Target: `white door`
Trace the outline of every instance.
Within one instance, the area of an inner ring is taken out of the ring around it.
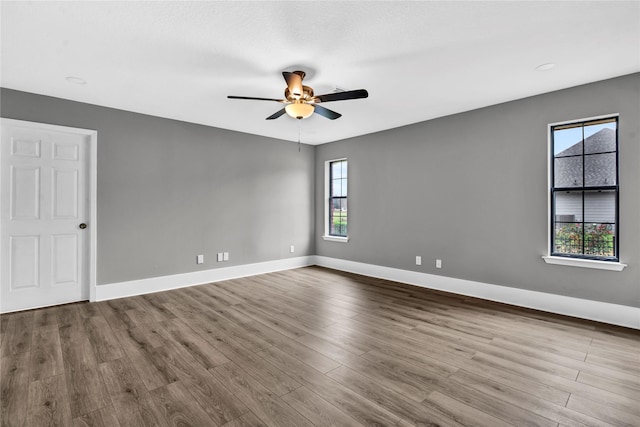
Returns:
[[[89,154],[91,138],[90,131],[80,132],[54,126],[2,119],[0,162],[0,210],[2,218],[0,232],[0,313],[85,300],[89,298],[89,239],[90,215]]]

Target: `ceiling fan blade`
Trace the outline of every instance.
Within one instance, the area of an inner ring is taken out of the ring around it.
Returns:
[[[284,71],[282,73],[287,85],[290,92],[294,97],[298,98],[302,96],[304,92],[303,93],[303,88],[302,81],[304,77],[305,73],[301,71],[291,72]]]
[[[254,100],[272,101],[281,102],[286,102],[285,100],[279,99],[269,98],[255,97],[235,96],[227,96],[227,98],[232,99]]]
[[[368,98],[368,92],[364,89],[360,89],[356,90],[348,91],[332,93],[317,96],[313,99],[317,102],[325,102],[347,100],[353,99]]]
[[[286,110],[283,108],[265,119],[267,120],[271,120],[276,119],[285,114]]]
[[[314,113],[316,113],[331,120],[334,120],[342,116],[342,115],[336,112],[323,107],[319,105],[314,105]]]

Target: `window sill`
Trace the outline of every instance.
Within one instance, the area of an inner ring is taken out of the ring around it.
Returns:
[[[615,271],[621,271],[628,265],[623,263],[615,262],[603,261],[573,258],[552,256],[542,256],[542,258],[547,264],[551,264],[568,266]]]
[[[349,239],[348,237],[331,236],[327,235],[323,235],[322,238],[326,241],[331,241],[336,242],[347,243]]]

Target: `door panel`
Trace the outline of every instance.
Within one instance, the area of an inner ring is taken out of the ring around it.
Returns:
[[[89,152],[90,137],[87,133],[62,130],[58,127],[12,121],[8,126],[3,118],[2,135],[2,146],[0,152],[0,210],[2,214],[2,222],[0,230],[0,311],[5,312],[83,300],[89,297],[89,231],[79,228],[79,223],[89,223]]]
[[[66,170],[54,169],[53,172],[53,215],[54,219],[78,219],[78,170]]]
[[[15,166],[11,165],[11,188],[10,192],[11,220],[35,220],[39,219],[40,205],[40,168],[31,166]]]
[[[53,276],[52,285],[66,285],[78,283],[78,260],[82,257],[78,253],[79,246],[78,243],[78,236],[74,234],[56,235],[52,236],[52,254]]]
[[[10,236],[10,268],[9,272],[10,276],[10,289],[13,291],[28,288],[38,288],[40,284],[39,276],[40,254],[40,241],[39,236]]]

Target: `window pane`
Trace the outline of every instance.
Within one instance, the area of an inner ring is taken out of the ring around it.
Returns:
[[[571,254],[582,254],[582,223],[557,223],[556,221],[554,232],[554,253]]]
[[[615,191],[592,192],[585,192],[584,197],[584,209],[585,223],[615,223],[616,215],[616,208]]]
[[[582,192],[555,192],[555,223],[565,223],[582,222]]]
[[[340,211],[341,205],[341,199],[337,198],[336,198],[332,200],[333,207],[333,211]]]
[[[347,161],[342,161],[341,164],[341,175],[344,179],[345,178],[348,176],[347,171]]]
[[[561,157],[575,155],[582,155],[582,126],[567,129],[555,130],[553,134],[554,157]]]
[[[611,257],[615,256],[615,225],[611,224],[585,223],[584,228],[585,233],[584,240],[584,254],[589,255]]]
[[[339,179],[334,179],[332,182],[331,196],[333,197],[337,197],[342,196],[341,191],[341,180]]]
[[[332,162],[331,165],[331,177],[332,179],[341,178],[342,176],[342,168],[341,164],[344,163],[339,161],[337,162]]]
[[[332,181],[331,197],[346,197],[347,195],[347,183],[346,179],[337,179]]]
[[[588,125],[584,127],[585,143],[585,154],[600,153],[616,151],[616,122],[600,123],[592,125]]]
[[[554,187],[581,187],[583,184],[583,175],[582,166],[583,160],[580,156],[577,157],[570,157],[554,158]]]
[[[585,186],[603,186],[616,185],[616,153],[594,154],[585,156],[584,166],[585,170]]]

